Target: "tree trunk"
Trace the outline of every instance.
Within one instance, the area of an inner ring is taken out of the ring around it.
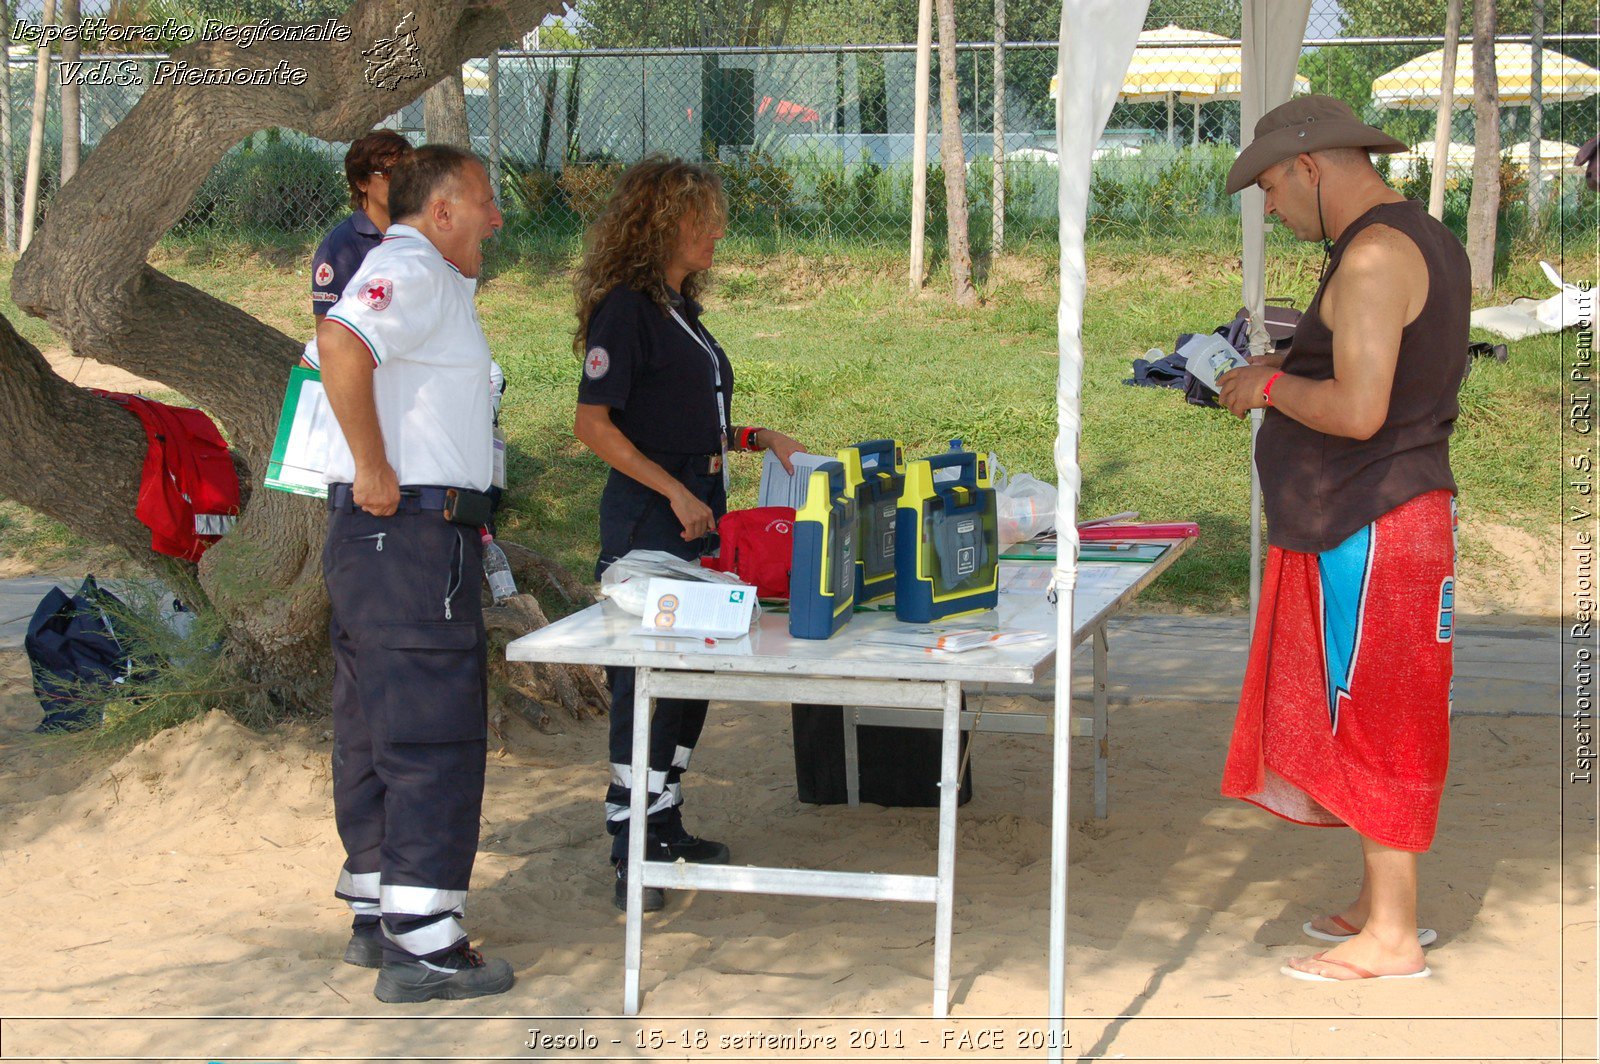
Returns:
[[[994,41],[993,74],[994,80],[992,129],[993,147],[992,151],[993,165],[991,201],[992,210],[991,257],[997,257],[1003,252],[1006,198],[1004,174],[1005,150],[1005,108],[1006,104],[1005,61],[1006,23],[1005,0],[994,0]]]
[[[17,251],[17,226],[13,156],[12,101],[10,51],[11,6],[8,0],[0,0],[0,62],[4,66],[0,70],[0,180],[3,184],[3,198],[5,247],[9,253]]]
[[[225,42],[201,42],[179,49],[173,58],[201,68],[273,68],[280,60],[307,73],[304,84],[225,86],[155,84],[84,160],[76,179],[56,196],[48,222],[18,262],[12,278],[12,300],[25,312],[45,320],[77,356],[91,358],[161,382],[216,417],[230,441],[247,495],[238,524],[193,567],[150,554],[148,531],[133,518],[146,442],[137,419],[52,374],[37,352],[0,319],[0,417],[15,445],[0,451],[0,492],[57,519],[82,536],[122,546],[165,580],[196,581],[227,626],[226,652],[235,666],[287,707],[317,704],[327,681],[326,597],[319,573],[324,514],[314,502],[258,487],[264,473],[289,372],[301,344],[233,306],[158,272],[145,261],[150,248],[187,210],[196,191],[231,146],[263,128],[290,127],[327,141],[350,141],[407,102],[430,74],[451,69],[559,8],[558,0],[506,0],[491,7],[468,0],[415,5],[408,0],[360,0],[340,20],[352,31],[349,42],[256,42],[247,50]],[[413,10],[422,79],[401,82],[402,91],[372,85],[362,51],[396,35],[395,27]],[[76,452],[63,443],[63,425],[85,444]]]
[[[1429,213],[1436,219],[1443,220],[1443,201],[1446,179],[1449,169],[1449,145],[1453,126],[1454,92],[1463,0],[1447,0],[1447,8],[1441,76],[1441,96],[1437,110],[1432,173],[1430,182]]]
[[[63,78],[60,82],[60,95],[62,126],[61,157],[59,183],[64,185],[78,170],[81,151],[81,89],[75,80],[70,84]],[[63,27],[79,27],[81,23],[80,0],[62,0],[60,22]],[[77,39],[63,39],[61,47],[63,65],[77,62],[81,55],[81,45]]]
[[[445,143],[471,151],[471,140],[462,75],[458,63],[451,73],[432,86],[424,96],[424,120],[425,137],[428,143]]]
[[[975,306],[979,301],[972,280],[972,263],[968,230],[965,155],[961,126],[957,76],[956,32],[953,0],[938,0],[940,67],[941,159],[944,172],[949,257],[951,269],[953,298],[958,305]]]
[[[43,142],[48,99],[50,48],[41,42],[37,47],[29,145],[25,177],[23,212],[19,242],[19,250],[26,251],[32,239],[36,226],[41,175]],[[55,0],[45,0],[40,25],[49,28],[54,22]]]
[[[488,169],[491,188],[498,197],[501,193],[502,145],[500,103],[500,76],[499,45],[489,55],[487,61],[488,93]]]
[[[1533,0],[1531,12],[1531,90],[1529,116],[1528,198],[1532,225],[1537,229],[1542,201],[1542,170],[1541,145],[1544,110],[1542,76],[1542,60],[1545,20],[1545,0]]]
[[[1490,292],[1494,286],[1495,251],[1497,220],[1500,203],[1500,108],[1494,49],[1496,17],[1494,0],[1473,0],[1473,57],[1475,140],[1472,193],[1469,206],[1467,247],[1470,263],[1472,285],[1477,292]]]
[[[921,290],[924,276],[925,252],[928,120],[933,0],[918,0],[918,36],[915,67],[913,138],[913,176],[909,257],[909,290],[914,295]]]

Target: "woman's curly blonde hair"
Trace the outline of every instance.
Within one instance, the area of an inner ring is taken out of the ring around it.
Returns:
[[[584,256],[574,275],[577,319],[573,345],[580,358],[586,350],[587,331],[593,311],[607,293],[619,286],[631,287],[648,295],[666,315],[671,305],[664,273],[679,236],[679,223],[686,215],[697,214],[700,225],[721,226],[726,219],[726,203],[720,178],[711,168],[656,154],[639,161],[622,173],[604,209],[586,233]],[[702,288],[703,275],[691,272],[682,282],[681,295],[695,299]]]

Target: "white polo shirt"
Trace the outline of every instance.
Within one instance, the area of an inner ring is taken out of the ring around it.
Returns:
[[[349,330],[374,358],[373,391],[387,458],[401,485],[435,485],[487,490],[494,472],[489,347],[478,318],[474,297],[476,281],[461,274],[420,231],[398,222],[390,226],[381,244],[369,253],[325,318]],[[342,432],[334,432],[325,476],[329,484],[354,481],[355,462]]]

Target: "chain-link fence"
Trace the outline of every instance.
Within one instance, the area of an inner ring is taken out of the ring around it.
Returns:
[[[621,168],[645,154],[659,152],[709,161],[723,173],[737,232],[893,245],[908,239],[913,181],[915,50],[907,45],[534,52],[512,51],[465,64],[463,75],[472,146],[490,162],[511,236],[571,235],[599,208]],[[1228,217],[1237,211],[1222,182],[1239,144],[1239,45],[1235,38],[1158,26],[1145,33],[1095,159],[1091,223],[1145,227],[1198,216]],[[995,215],[994,154],[1003,148],[1003,218],[1008,241],[1054,234],[1057,166],[1054,143],[1054,42],[1017,42],[1004,47],[1003,93],[995,92],[995,45],[986,42],[958,46],[956,73],[973,243],[986,247]],[[1505,200],[1524,228],[1594,215],[1592,200],[1571,164],[1576,145],[1595,135],[1600,36],[1555,34],[1535,53],[1525,35],[1498,41]],[[211,173],[177,232],[315,235],[347,212],[341,145],[274,129],[239,146]],[[1327,91],[1349,100],[1366,119],[1417,148],[1381,164],[1391,181],[1409,195],[1427,200],[1442,55],[1440,39],[1311,38],[1303,45],[1296,91]],[[83,150],[90,153],[151,82],[160,56],[93,56],[68,73],[80,84]],[[1463,226],[1470,186],[1473,130],[1470,89],[1456,101],[1446,219]],[[928,141],[929,229],[936,239],[943,228],[945,186],[939,146],[941,78],[934,51]],[[13,159],[19,204],[32,95],[33,65],[12,61]],[[42,201],[46,212],[59,165],[61,67],[50,80]],[[425,138],[420,100],[385,120],[417,143]],[[1471,81],[1471,47],[1461,47],[1458,84]],[[1530,164],[1535,123],[1539,126],[1539,165]],[[1530,82],[1533,55],[1541,57],[1538,91]]]

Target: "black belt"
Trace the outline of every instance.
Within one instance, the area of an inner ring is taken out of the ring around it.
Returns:
[[[402,486],[397,512],[413,513],[427,511],[441,511],[445,509],[447,488],[438,486]],[[354,503],[352,485],[345,483],[334,483],[328,487],[328,504],[330,510],[341,510],[354,511],[361,508]]]
[[[681,469],[694,474],[713,475],[720,474],[723,467],[723,456],[719,454],[686,454],[674,452],[657,452],[641,449],[641,453],[671,473]]]

